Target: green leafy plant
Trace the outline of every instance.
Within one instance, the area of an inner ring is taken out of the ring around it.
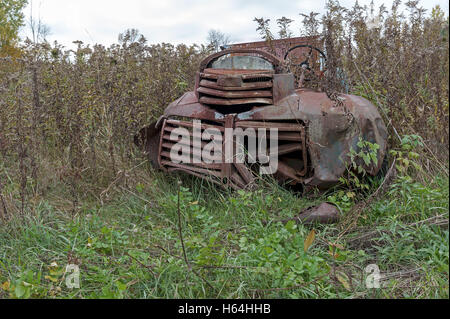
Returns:
[[[406,135],[402,137],[400,148],[390,151],[390,154],[395,157],[397,162],[396,167],[400,174],[407,175],[411,167],[416,170],[420,171],[422,169],[418,160],[420,156],[419,154],[421,149],[424,145],[420,136],[415,134],[410,135]]]
[[[369,184],[366,180],[367,175],[366,170],[373,166],[378,166],[378,155],[379,145],[365,140],[360,136],[356,145],[357,149],[356,150],[352,147],[350,147],[350,151],[348,154],[349,159],[349,163],[347,166],[347,177],[340,177],[340,182],[349,187],[353,189],[364,191],[369,189]]]

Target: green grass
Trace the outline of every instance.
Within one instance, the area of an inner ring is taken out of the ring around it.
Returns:
[[[342,224],[307,226],[291,222],[284,224],[275,221],[282,218],[291,217],[305,208],[325,200],[335,201],[345,213],[354,202],[335,191],[310,200],[273,184],[263,185],[259,190],[231,192],[224,191],[201,180],[181,175],[171,177],[141,171],[147,175],[147,182],[138,184],[129,189],[114,187],[108,200],[101,204],[99,200],[85,201],[79,213],[73,217],[50,195],[47,200],[40,199],[33,205],[29,205],[23,217],[15,214],[0,225],[0,298],[30,297],[39,298],[332,298],[448,298],[449,248],[449,229],[428,221],[419,225],[413,224],[444,213],[442,218],[448,219],[448,178],[437,177],[425,186],[408,178],[397,178],[386,194],[362,213],[355,228],[339,238]],[[368,264],[377,264],[382,274],[391,275],[379,289],[367,289],[365,283],[367,274],[364,270]],[[80,289],[70,289],[65,286],[64,269],[69,262],[80,266]],[[185,261],[178,229],[178,193],[183,237],[189,267]],[[313,228],[316,235],[311,246],[305,251],[304,243]],[[178,192],[177,179],[183,180]]]

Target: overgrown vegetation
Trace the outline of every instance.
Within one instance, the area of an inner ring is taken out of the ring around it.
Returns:
[[[149,45],[136,30],[129,30],[120,36],[120,42],[108,48],[98,45],[91,47],[78,41],[76,51],[66,50],[58,44],[25,42],[17,51],[20,56],[6,54],[0,61],[0,297],[76,298],[244,298],[248,297],[305,298],[449,298],[448,277],[448,20],[438,8],[426,15],[415,0],[405,3],[410,13],[402,17],[396,1],[390,12],[368,13],[357,5],[347,9],[330,0],[327,14],[319,21],[316,14],[304,15],[304,34],[316,34],[323,25],[329,59],[329,72],[323,84],[326,90],[343,91],[342,84],[351,92],[366,97],[379,107],[390,130],[391,164],[395,158],[397,172],[387,184],[381,179],[351,175],[342,182],[347,187],[338,187],[323,194],[297,194],[263,179],[258,190],[229,192],[192,177],[181,175],[169,176],[151,171],[145,158],[133,145],[133,136],[139,129],[158,117],[167,104],[192,87],[199,61],[210,52],[203,46]],[[325,200],[335,203],[344,217],[337,225],[304,225],[278,220],[295,217],[301,210]],[[81,289],[68,289],[64,282],[66,264],[79,264],[81,275]],[[365,267],[374,263],[385,276],[380,289],[367,289]],[[351,155],[364,161],[370,161],[374,146],[361,141],[367,152],[355,150]],[[288,18],[279,21],[281,38],[291,36]],[[258,29],[264,37],[274,37],[264,25]]]
[[[311,36],[323,33],[324,46],[328,58],[327,69],[327,76],[322,79],[320,87],[328,92],[348,92],[368,98],[377,105],[389,126],[392,145],[398,145],[401,135],[420,134],[430,148],[427,152],[438,152],[442,158],[448,157],[448,114],[449,48],[448,35],[449,21],[438,5],[429,14],[420,6],[419,1],[408,1],[403,4],[407,12],[400,10],[402,4],[400,0],[395,0],[390,11],[383,5],[378,8],[358,5],[357,1],[351,9],[341,6],[338,1],[332,0],[326,3],[327,13],[320,18],[319,13],[301,14],[303,27],[300,31],[300,36]],[[269,42],[275,38],[269,26],[270,19],[260,18],[254,20],[257,24],[257,30],[263,39]],[[280,38],[285,37],[293,20],[283,17],[277,20]],[[324,47],[318,43],[319,49]]]
[[[2,244],[0,276],[4,286],[3,297],[136,298],[244,298],[252,297],[301,298],[439,298],[448,297],[448,230],[443,228],[448,217],[448,179],[436,178],[427,187],[404,176],[391,185],[387,194],[377,201],[360,216],[357,227],[340,238],[340,225],[314,227],[316,235],[310,246],[304,244],[312,229],[292,222],[284,224],[275,220],[290,218],[300,210],[323,200],[299,197],[280,187],[263,187],[256,191],[240,191],[229,194],[193,178],[185,177],[180,190],[180,209],[183,237],[187,258],[186,264],[178,231],[178,186],[176,178],[158,175],[142,174],[133,190],[114,186],[113,199],[102,205],[97,201],[85,202],[80,212],[73,218],[64,209],[64,202],[55,198],[41,201],[25,216],[13,215],[2,228],[0,239]],[[367,289],[365,266],[375,263],[387,277],[381,289]],[[72,262],[80,266],[81,289],[67,289],[64,278],[64,267]],[[354,200],[330,195],[329,200],[334,200],[344,212]]]

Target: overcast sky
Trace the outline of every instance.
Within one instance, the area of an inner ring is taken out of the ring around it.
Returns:
[[[325,0],[175,0],[29,0],[29,4],[25,11],[28,20],[30,10],[33,6],[33,15],[41,18],[42,22],[49,26],[51,34],[47,39],[52,42],[56,40],[67,47],[73,47],[72,41],[80,40],[86,43],[100,43],[106,45],[117,42],[118,34],[129,28],[137,28],[147,39],[149,43],[169,42],[175,44],[184,43],[189,44],[206,42],[208,30],[217,29],[224,33],[229,35],[233,43],[244,42],[259,40],[255,25],[254,17],[262,17],[271,19],[273,33],[277,32],[276,19],[285,16],[294,20],[291,26],[295,36],[299,34],[301,18],[298,13],[308,13],[312,11],[324,13]],[[448,0],[422,0],[421,5],[430,11],[438,3],[448,15],[449,9]],[[390,9],[393,0],[376,0],[374,5],[379,6],[382,2]],[[340,0],[341,5],[348,7],[353,6],[354,0]],[[371,0],[359,0],[359,5],[369,5]],[[25,27],[22,31],[22,36],[31,34]]]

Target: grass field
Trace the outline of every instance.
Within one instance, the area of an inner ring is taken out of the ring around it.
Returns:
[[[86,201],[75,217],[69,214],[70,201],[66,200],[65,188],[61,185],[49,190],[46,200],[33,198],[24,215],[14,214],[0,224],[0,297],[7,298],[210,298],[449,298],[448,178],[437,176],[424,185],[408,177],[396,177],[384,194],[361,212],[356,225],[343,235],[343,224],[310,226],[289,222],[284,224],[276,220],[293,216],[306,207],[328,200],[336,203],[345,217],[356,200],[337,189],[321,195],[301,196],[269,182],[261,182],[259,190],[227,192],[196,178],[183,175],[166,176],[141,167],[136,170],[140,181],[132,186],[109,185],[101,197]],[[67,264],[78,264],[80,272],[80,288],[67,289],[64,270]],[[377,265],[382,276],[379,289],[366,288],[366,277],[371,274],[370,264]],[[371,191],[381,182],[375,181]]]

